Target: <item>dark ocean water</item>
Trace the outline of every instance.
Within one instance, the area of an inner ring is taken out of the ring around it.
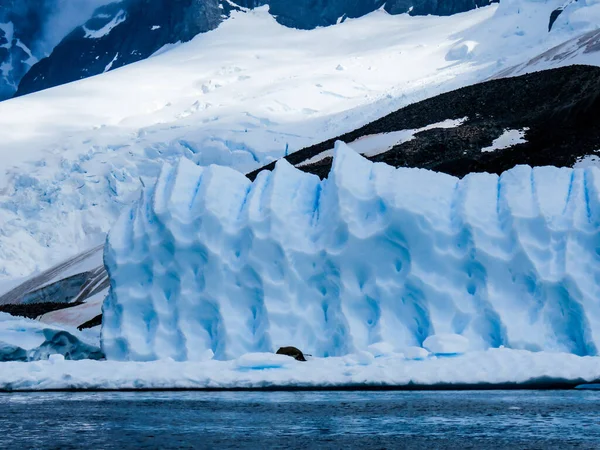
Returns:
[[[42,448],[86,448],[90,449],[113,448],[269,448],[454,449],[537,449],[600,448],[600,391],[468,391],[462,392],[137,392],[83,393],[32,393],[0,394],[0,449]]]

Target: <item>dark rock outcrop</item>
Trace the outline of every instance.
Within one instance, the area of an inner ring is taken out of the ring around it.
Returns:
[[[331,169],[331,158],[325,158],[311,165],[300,164],[332,148],[337,140],[349,143],[365,136],[404,130],[418,129],[450,119],[467,118],[462,125],[454,128],[437,128],[415,134],[413,139],[369,158],[376,162],[384,162],[396,167],[419,167],[438,171],[461,177],[471,172],[486,172],[499,174],[519,164],[534,166],[550,165],[570,168],[580,157],[592,154],[600,148],[600,68],[589,66],[569,66],[561,68],[537,72],[517,77],[492,80],[440,95],[408,106],[353,131],[288,155],[286,159],[301,170],[326,177]],[[525,130],[525,142],[494,151],[482,152],[483,148],[491,146],[506,130]],[[261,170],[274,168],[272,163],[247,175],[253,180]]]
[[[291,346],[287,346],[289,347],[282,347],[277,350],[276,354],[284,355],[292,357],[298,361],[302,361],[305,362],[306,360],[302,351],[301,352],[298,348]]]
[[[12,97],[16,90],[21,79],[33,65],[49,53],[58,42],[73,28],[84,22],[89,18],[96,7],[111,0],[94,0],[76,1],[54,0],[0,0],[0,67],[0,101]]]

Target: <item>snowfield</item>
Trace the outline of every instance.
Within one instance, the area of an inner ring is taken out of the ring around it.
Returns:
[[[189,43],[171,47],[152,58],[102,75],[0,103],[0,154],[4,169],[0,174],[0,278],[9,279],[28,275],[101,243],[120,211],[137,197],[142,180],[151,185],[163,164],[184,157],[202,165],[220,164],[246,172],[290,152],[360,126],[412,102],[493,76],[502,70],[516,66],[584,32],[597,28],[597,5],[587,1],[571,6],[560,16],[551,33],[547,33],[547,18],[563,0],[536,1],[514,0],[450,17],[427,17],[391,16],[381,11],[331,27],[307,31],[289,29],[277,24],[264,8],[234,15],[216,30],[196,37]],[[598,61],[598,53],[584,54],[588,63]]]

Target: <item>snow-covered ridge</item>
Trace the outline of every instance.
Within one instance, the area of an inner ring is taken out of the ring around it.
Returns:
[[[533,350],[564,351],[580,355],[597,355],[600,321],[599,274],[600,173],[597,168],[578,169],[518,166],[500,176],[474,173],[461,180],[438,173],[371,163],[345,145],[337,144],[331,176],[323,181],[280,160],[273,172],[262,172],[253,183],[233,169],[213,166],[203,169],[184,159],[176,166],[165,166],[155,187],[148,188],[138,203],[121,215],[107,242],[104,259],[111,277],[111,290],[104,307],[103,348],[109,359],[151,360],[169,357],[179,360],[231,359],[249,352],[270,352],[284,345],[294,345],[316,356],[337,356],[367,349],[372,344],[385,343],[396,351],[422,344],[428,336],[443,333],[461,334],[469,340],[469,351],[503,346]]]

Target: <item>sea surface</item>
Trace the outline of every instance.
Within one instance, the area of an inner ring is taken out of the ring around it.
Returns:
[[[600,391],[557,391],[325,392],[166,392],[30,393],[0,394],[0,449],[40,448],[64,449],[75,448],[99,449],[150,448],[240,448],[263,449],[275,448],[446,449],[537,449],[600,448]]]

